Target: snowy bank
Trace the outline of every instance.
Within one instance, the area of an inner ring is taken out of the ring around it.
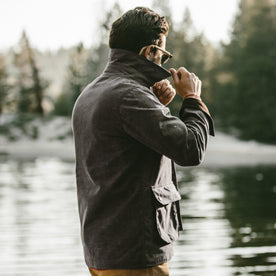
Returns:
[[[13,142],[5,135],[0,136],[0,155],[10,158],[21,159],[32,159],[40,157],[55,157],[68,160],[74,160],[74,147],[73,143],[70,119],[63,117],[56,117],[50,120],[33,119],[24,129],[24,130],[11,126],[10,133],[14,140]],[[31,137],[35,135],[35,139]]]
[[[202,166],[222,167],[227,166],[243,166],[266,165],[276,165],[276,145],[269,145],[258,143],[254,141],[241,141],[236,138],[226,134],[219,132],[217,132],[215,137],[210,137],[210,138],[204,162],[203,162]]]
[[[43,120],[35,119],[29,123],[25,133],[35,130],[37,138],[35,139],[30,138],[30,135],[26,135],[15,128],[12,132],[16,137],[15,141],[10,141],[6,136],[0,136],[0,155],[7,157],[5,158],[27,159],[55,157],[67,160],[74,160],[74,146],[71,131],[71,123],[69,118],[57,117],[50,120]],[[223,133],[217,132],[215,137],[210,137],[208,147],[204,161],[201,166],[219,167],[228,166],[255,165],[276,165],[276,146],[262,144],[252,141],[241,141],[233,137]]]

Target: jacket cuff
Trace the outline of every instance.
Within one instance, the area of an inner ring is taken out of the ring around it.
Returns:
[[[215,136],[215,132],[213,120],[206,105],[201,100],[193,98],[186,98],[183,102],[179,113],[180,119],[183,115],[184,112],[185,114],[185,109],[188,108],[190,109],[201,110],[204,114],[207,119],[209,126],[209,134],[213,136]]]

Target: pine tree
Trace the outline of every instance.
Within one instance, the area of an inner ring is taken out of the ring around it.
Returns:
[[[216,110],[221,123],[227,128],[235,127],[239,132],[241,137],[245,139],[253,139],[264,142],[276,143],[276,112],[275,108],[276,100],[275,94],[276,88],[275,84],[276,72],[276,31],[275,8],[267,1],[262,2],[254,1],[241,1],[240,10],[235,20],[230,44],[224,45],[224,54],[216,69],[216,76],[213,81],[214,92],[215,105],[219,107]]]
[[[43,96],[43,92],[46,86],[46,82],[44,83],[40,76],[40,72],[37,65],[35,58],[34,52],[30,45],[29,40],[27,36],[24,30],[18,46],[14,55],[14,64],[17,68],[17,72],[18,84],[17,82],[18,90],[18,112],[28,112],[43,115],[43,109],[42,104]]]
[[[81,92],[86,85],[87,75],[85,68],[85,64],[87,59],[87,51],[84,47],[82,43],[79,43],[76,48],[71,57],[70,63],[68,67],[67,77],[64,84],[64,92],[60,94],[55,103],[54,113],[57,115],[70,116],[75,102]]]
[[[7,80],[7,75],[6,68],[5,59],[1,54],[0,56],[0,115],[2,114],[5,106],[8,102],[8,94],[9,88]]]
[[[275,19],[272,15],[271,7],[261,7],[258,13],[253,15],[249,22],[252,29],[248,34],[244,46],[240,49],[241,65],[237,70],[235,75],[237,79],[237,91],[235,101],[237,105],[237,116],[234,123],[241,131],[241,136],[246,139],[253,138],[263,142],[276,143],[276,95],[275,97],[276,86],[275,82],[276,76],[276,30]]]

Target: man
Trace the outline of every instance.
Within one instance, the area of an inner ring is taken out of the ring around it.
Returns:
[[[208,133],[213,134],[213,125],[207,108],[201,100],[201,82],[196,76],[182,67],[177,71],[171,68],[170,72],[160,66],[172,55],[165,50],[167,36],[169,27],[165,18],[146,8],[139,7],[129,11],[112,24],[109,43],[111,50],[109,61],[103,73],[83,90],[75,105],[73,113],[73,127],[75,143],[77,187],[82,240],[86,262],[92,275],[141,275],[169,275],[167,263],[172,256],[172,243],[178,238],[178,234],[182,227],[179,206],[180,196],[178,192],[173,162],[183,166],[198,165],[202,160],[206,147]],[[165,78],[172,76],[177,93],[184,99],[180,114],[180,119],[171,115],[166,105],[174,98],[175,91]]]

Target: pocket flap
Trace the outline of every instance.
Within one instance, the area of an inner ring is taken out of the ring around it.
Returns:
[[[181,199],[181,197],[174,184],[172,183],[165,186],[160,186],[162,187],[157,186],[153,186],[151,187],[154,195],[157,200],[163,205],[166,205],[172,202],[173,202],[177,201]]]

